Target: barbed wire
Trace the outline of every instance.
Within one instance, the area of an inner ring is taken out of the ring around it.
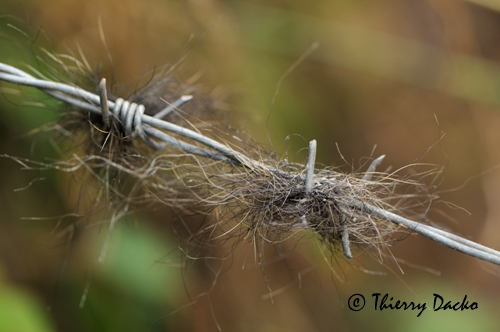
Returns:
[[[173,147],[186,153],[247,168],[253,172],[278,175],[285,178],[291,178],[291,174],[280,169],[265,164],[252,158],[200,133],[165,120],[164,119],[169,113],[193,99],[192,95],[183,95],[153,116],[145,114],[145,106],[118,98],[113,102],[107,98],[106,80],[102,79],[98,89],[99,95],[94,94],[79,87],[44,79],[40,79],[12,66],[0,62],[0,80],[15,84],[37,88],[49,95],[70,105],[102,116],[103,122],[109,126],[112,119],[119,121],[123,124],[126,135],[132,138],[138,137],[150,146],[157,150]],[[350,197],[346,200],[349,208],[368,215],[368,217],[386,220],[394,224],[401,225],[413,232],[417,233],[445,246],[463,253],[500,266],[500,252],[432,226],[410,220],[397,214],[359,199]],[[312,140],[309,145],[309,150],[304,179],[304,189],[305,195],[311,195],[315,189],[315,171],[316,141]],[[352,258],[349,240],[349,228],[340,229],[342,246],[345,257]],[[381,156],[373,161],[364,175],[363,180],[370,181],[385,156]],[[298,222],[302,221],[307,226],[307,221],[302,217],[297,217]],[[168,134],[170,133],[182,137],[185,141]],[[204,147],[195,146],[194,142],[201,143]],[[333,177],[327,181],[336,181]]]

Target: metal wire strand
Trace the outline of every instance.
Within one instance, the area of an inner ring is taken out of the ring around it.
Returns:
[[[0,63],[0,80],[16,84],[38,88],[53,97],[81,109],[102,115],[105,121],[113,116],[120,120],[125,129],[127,135],[137,135],[149,145],[159,150],[163,149],[168,145],[188,153],[233,164],[238,164],[249,168],[254,171],[276,173],[289,178],[289,174],[255,160],[195,131],[182,127],[162,119],[175,108],[191,100],[192,96],[183,96],[167,107],[154,117],[144,114],[145,106],[118,99],[114,102],[107,99],[104,83],[99,96],[75,86],[36,78],[25,72],[9,65]],[[351,209],[356,209],[374,217],[385,219],[395,224],[402,225],[410,230],[448,247],[463,253],[500,266],[500,252],[434,227],[410,220],[393,213],[363,202],[352,200],[350,204]],[[310,145],[309,156],[306,168],[305,188],[307,193],[314,191],[314,161],[316,150],[316,141],[312,141]],[[342,233],[342,243],[346,258],[353,258],[349,246],[349,235],[345,229]],[[365,180],[370,180],[377,167],[385,156],[381,156],[373,161],[364,177]],[[202,148],[175,138],[163,131],[172,133],[193,141],[200,143],[207,148]],[[150,138],[151,136],[164,143],[158,143]]]

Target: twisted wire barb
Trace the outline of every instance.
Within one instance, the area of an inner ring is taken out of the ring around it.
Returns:
[[[137,135],[147,144],[159,150],[163,149],[168,145],[194,155],[243,166],[255,172],[274,173],[289,178],[290,174],[257,161],[197,132],[180,126],[162,119],[170,112],[193,98],[190,94],[183,96],[158,113],[154,116],[144,115],[145,107],[119,98],[114,102],[107,99],[105,78],[99,85],[99,96],[75,86],[36,78],[25,72],[9,65],[0,63],[0,80],[16,84],[38,88],[49,95],[66,103],[87,111],[102,115],[104,123],[109,125],[110,118],[113,117],[123,122],[127,135]],[[500,266],[500,252],[434,227],[410,220],[391,212],[364,202],[360,200],[349,199],[350,208],[363,212],[371,216],[383,219],[404,227],[452,249]],[[316,146],[316,140],[310,141],[308,160],[306,165],[305,188],[306,196],[314,190],[314,181]],[[348,258],[352,258],[350,248],[348,231],[345,227],[341,232],[341,238],[344,254]],[[385,156],[381,156],[373,161],[362,179],[369,181]],[[164,132],[169,132],[200,143],[207,148],[202,148],[180,140]],[[152,137],[164,143],[153,142]],[[307,224],[306,220],[302,218],[302,222]]]

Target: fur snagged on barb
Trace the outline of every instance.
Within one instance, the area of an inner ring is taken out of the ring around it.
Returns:
[[[429,198],[424,187],[419,181],[375,171],[377,159],[366,173],[344,174],[333,168],[314,169],[314,160],[307,165],[293,164],[259,146],[256,142],[233,129],[227,123],[226,112],[219,111],[207,96],[190,86],[173,79],[169,70],[165,69],[152,74],[146,85],[121,99],[114,86],[108,87],[104,96],[101,88],[100,102],[94,95],[81,96],[77,93],[65,99],[60,98],[61,93],[44,88],[45,92],[70,104],[61,109],[61,121],[45,128],[63,133],[61,141],[67,140],[69,132],[75,141],[70,159],[43,166],[73,173],[83,171],[92,177],[93,189],[98,188],[99,205],[103,203],[109,208],[130,211],[148,206],[167,205],[181,215],[203,214],[213,216],[212,221],[199,229],[197,235],[213,240],[235,236],[243,240],[278,244],[291,238],[301,238],[297,234],[304,231],[317,235],[333,253],[343,249],[345,257],[352,258],[351,247],[382,252],[403,228],[379,216],[366,212],[365,205],[400,214],[411,214],[412,207]],[[34,74],[34,78],[61,82],[97,94],[100,76],[92,73],[86,61],[65,56],[49,55],[58,67],[48,75]],[[2,71],[16,75],[15,68],[7,66]],[[30,168],[30,162],[18,160],[23,165]],[[107,109],[108,103],[114,107]],[[310,179],[309,188],[305,184]]]

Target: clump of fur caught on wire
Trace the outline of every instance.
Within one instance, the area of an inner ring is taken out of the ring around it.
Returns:
[[[217,160],[199,156],[168,146],[157,152],[138,137],[125,134],[123,124],[114,116],[108,126],[102,116],[72,107],[62,111],[61,121],[51,128],[63,132],[77,132],[77,141],[88,142],[87,147],[68,160],[54,163],[51,167],[70,172],[85,170],[101,185],[99,190],[105,193],[108,207],[127,210],[154,205],[167,205],[181,215],[199,214],[212,215],[215,221],[203,227],[195,236],[205,236],[211,239],[235,236],[243,240],[276,244],[295,237],[298,232],[308,229],[320,238],[333,253],[339,250],[347,233],[348,242],[354,246],[380,252],[401,231],[400,227],[383,218],[371,215],[356,206],[364,204],[407,215],[411,211],[405,203],[425,192],[425,187],[420,182],[407,179],[398,179],[395,174],[373,173],[372,179],[366,179],[363,174],[345,174],[331,168],[316,170],[311,190],[305,188],[305,166],[291,163],[262,148],[251,139],[239,136],[227,124],[227,120],[208,97],[188,85],[174,80],[166,69],[153,76],[146,85],[130,94],[126,99],[146,106],[146,114],[154,115],[182,96],[188,94],[194,96],[191,101],[167,115],[166,120],[205,135],[232,149],[238,160]],[[75,84],[94,92],[97,90],[97,75],[93,74],[86,61],[72,60],[74,68],[61,61],[60,57],[52,56],[73,77],[80,72]],[[399,194],[401,185],[415,188],[416,195]],[[115,101],[117,97],[113,87],[107,91],[109,100]],[[169,132],[168,134],[180,140],[187,140]],[[189,141],[194,146],[203,147],[200,143]],[[82,77],[87,79],[87,84],[82,84]]]
[[[391,241],[398,239],[406,230],[384,218],[377,217],[353,206],[365,204],[381,208],[387,211],[415,217],[414,212],[415,205],[421,205],[423,200],[429,198],[425,185],[419,181],[408,178],[398,178],[397,174],[371,173],[372,179],[364,179],[366,173],[346,174],[332,168],[316,170],[312,189],[308,191],[305,187],[306,166],[280,160],[276,154],[267,152],[255,145],[245,144],[237,152],[258,161],[259,165],[268,165],[269,169],[247,165],[230,164],[186,154],[163,153],[153,161],[160,170],[148,181],[149,191],[154,199],[185,213],[211,214],[216,220],[199,231],[195,236],[211,240],[235,237],[241,240],[256,243],[268,243],[275,245],[290,239],[301,239],[300,233],[306,230],[318,237],[333,253],[342,250],[342,234],[347,234],[351,245],[364,251],[375,252],[380,258]],[[175,179],[164,177],[175,173]]]
[[[195,204],[212,207],[212,211],[217,217],[217,222],[204,229],[215,237],[226,236],[235,236],[251,242],[266,242],[274,245],[293,238],[299,239],[298,234],[306,230],[319,237],[324,244],[333,252],[341,251],[343,233],[348,234],[350,244],[355,247],[381,255],[390,242],[398,238],[405,230],[386,219],[373,216],[359,209],[353,208],[359,202],[382,208],[387,211],[410,214],[403,201],[410,205],[411,198],[424,198],[425,187],[417,181],[396,179],[380,172],[373,180],[363,180],[363,174],[344,174],[330,168],[319,170],[316,174],[312,190],[307,192],[304,185],[305,175],[304,167],[276,161],[275,167],[280,171],[266,173],[249,170],[236,169],[211,172],[205,169],[203,174],[210,174],[204,181],[204,185],[208,187],[208,193]],[[399,187],[412,186],[416,194],[398,194]]]
[[[147,82],[142,86],[128,92],[126,87],[113,83],[107,89],[107,96],[109,100],[114,102],[120,97],[132,103],[143,104],[146,108],[145,114],[154,116],[183,96],[188,95],[192,97],[189,103],[164,116],[164,120],[181,125],[188,125],[192,122],[209,123],[216,119],[226,121],[227,112],[221,109],[218,104],[213,103],[209,97],[196,88],[174,78],[170,67],[165,66],[143,75]],[[68,105],[68,109],[61,112],[61,118],[56,125],[68,132],[76,133],[82,136],[86,144],[85,148],[88,155],[95,154],[105,156],[111,161],[118,162],[132,155],[146,155],[145,150],[152,150],[139,139],[134,140],[135,135],[126,135],[123,122],[113,117],[109,127],[104,122],[102,116],[83,110]],[[74,85],[93,93],[97,93],[100,80],[103,76],[100,69],[94,70],[90,67],[83,54],[80,54],[82,61],[71,55],[52,54],[44,51],[55,64],[46,63],[46,67],[51,71],[50,79]],[[152,151],[147,154],[151,155]]]
[[[164,174],[163,183],[168,182],[168,192],[175,192],[176,197],[184,196],[182,190],[178,190],[179,181],[172,181],[172,172],[178,167],[170,167],[171,162],[188,158],[177,150],[167,148],[162,151],[156,151],[134,135],[127,135],[123,124],[117,117],[112,117],[109,125],[105,123],[102,116],[70,105],[65,105],[60,111],[60,119],[35,131],[53,132],[63,144],[67,153],[71,155],[69,159],[51,164],[38,163],[35,167],[52,168],[67,172],[86,172],[92,182],[91,187],[98,190],[98,197],[106,196],[108,201],[98,200],[99,204],[103,204],[111,207],[133,205],[137,207],[146,203],[152,203],[147,180],[153,178],[160,169]],[[130,92],[118,84],[113,84],[107,88],[107,99],[114,102],[120,97],[132,103],[142,104],[146,107],[145,114],[153,116],[183,96],[190,95],[192,100],[164,116],[164,120],[183,126],[196,129],[209,128],[212,132],[216,124],[228,123],[228,113],[197,88],[175,79],[171,67],[165,66],[144,75],[146,83]],[[100,79],[102,75],[100,69],[92,69],[80,51],[80,61],[75,55],[54,54],[42,49],[37,57],[44,70],[43,74],[33,69],[39,77],[76,86],[93,93],[97,93]],[[230,125],[226,125],[221,134],[228,136]],[[168,162],[164,162],[165,156],[169,156]],[[79,174],[78,179],[87,178]]]

